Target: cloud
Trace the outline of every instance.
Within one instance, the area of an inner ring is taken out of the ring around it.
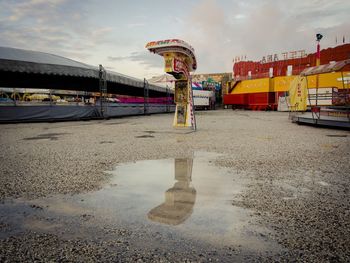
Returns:
[[[107,60],[113,62],[126,61],[130,61],[137,62],[142,65],[146,66],[146,69],[163,67],[163,58],[158,55],[152,54],[150,52],[146,51],[142,51],[138,52],[133,52],[128,56],[108,56]]]
[[[266,0],[221,0],[204,0],[190,1],[185,12],[175,12],[169,15],[165,8],[169,8],[169,5],[153,7],[141,1],[137,7],[127,2],[112,1],[105,7],[95,1],[45,0],[0,0],[0,46],[6,46],[43,51],[79,60],[91,64],[109,63],[111,67],[138,75],[155,73],[160,74],[164,63],[161,57],[142,50],[143,46],[149,39],[180,38],[186,41],[195,48],[198,62],[198,73],[213,72],[230,72],[232,68],[232,61],[235,56],[247,56],[248,59],[259,60],[265,55],[303,49],[307,52],[315,52],[315,34],[321,32],[324,36],[321,42],[322,47],[334,46],[336,36],[339,44],[344,35],[349,42],[350,34],[348,16],[350,9],[350,2],[342,0],[300,0],[288,1]],[[180,4],[175,2],[174,7],[180,8]],[[126,10],[115,17],[116,12]]]
[[[26,49],[33,49],[46,52],[53,53],[63,56],[68,56],[73,59],[81,60],[85,60],[90,57],[100,48],[111,43],[118,46],[118,41],[112,35],[113,28],[108,26],[97,26],[90,22],[88,13],[84,6],[90,1],[85,1],[83,5],[73,1],[63,0],[30,0],[32,1],[5,2],[0,2],[0,10],[8,10],[0,16],[0,46],[8,46]]]
[[[192,14],[184,19],[183,32],[182,37],[194,47],[197,55],[198,63],[198,72],[232,71],[232,59],[236,56],[246,56],[253,60],[260,60],[264,55],[304,49],[308,52],[314,52],[315,45],[315,34],[321,31],[324,35],[321,46],[335,46],[335,36],[338,35],[338,45],[341,34],[349,35],[349,29],[348,14],[350,10],[350,2],[338,0],[333,1],[323,0],[305,1],[301,0],[291,1],[274,1],[270,0],[264,1],[253,0],[248,2],[233,1],[227,6],[217,1],[211,0],[202,0],[190,13]]]
[[[127,24],[128,29],[129,28],[142,27],[146,26],[145,25],[145,23],[129,23],[131,24]]]
[[[19,21],[20,20],[28,16],[29,15],[40,16],[45,12],[56,9],[59,6],[65,2],[67,1],[65,0],[31,0],[29,1],[22,1],[18,2],[13,6],[12,10],[12,14],[8,17],[11,22]],[[48,7],[50,8],[45,8]]]
[[[246,15],[242,14],[237,14],[233,17],[236,19],[242,19],[246,18]]]
[[[34,0],[0,1],[0,46],[7,46],[51,53],[80,61],[89,64],[105,64],[108,62],[115,62],[107,65],[122,70],[130,70],[126,64],[131,61],[135,67],[135,62],[140,64],[146,71],[151,67],[156,66],[161,67],[162,63],[161,59],[146,53],[132,54],[130,52],[137,43],[137,38],[136,34],[128,34],[127,30],[141,28],[145,25],[147,16],[143,15],[130,17],[130,20],[123,20],[124,29],[120,24],[120,20],[112,21],[110,16],[106,15],[105,20],[102,21],[98,20],[98,4],[91,2],[91,0],[81,1],[57,0]],[[120,54],[126,54],[130,53],[131,60],[113,60],[113,55]],[[117,8],[113,3],[110,8]],[[134,74],[142,75],[141,71]],[[116,62],[123,62],[119,66]],[[110,58],[106,61],[109,54]]]
[[[183,19],[177,16],[170,16],[170,20],[174,22],[175,24],[179,25],[184,23]]]
[[[232,54],[230,48],[231,36],[228,20],[225,16],[225,10],[214,1],[207,0],[201,2],[193,11],[191,16],[184,19],[184,32],[183,36],[184,40],[190,43],[195,49],[198,62],[198,71],[215,72],[221,70],[225,67],[222,63],[226,63],[230,64]]]

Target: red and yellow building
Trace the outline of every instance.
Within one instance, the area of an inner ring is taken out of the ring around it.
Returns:
[[[276,110],[278,105],[279,97],[284,96],[289,89],[291,82],[306,68],[316,65],[316,54],[301,54],[300,58],[291,58],[282,60],[270,61],[263,60],[258,62],[246,61],[236,62],[233,67],[233,81],[229,82],[226,92],[223,97],[223,105],[232,105],[233,108],[241,108],[255,110],[268,110],[266,109]],[[344,85],[342,79],[345,76],[340,72],[333,72],[312,76],[308,78],[308,89],[312,89],[320,87],[329,88],[343,89]],[[340,61],[350,58],[350,44],[345,44],[334,48],[329,48],[321,51],[321,65],[329,63],[333,61]],[[344,71],[349,71],[349,68],[345,68]]]

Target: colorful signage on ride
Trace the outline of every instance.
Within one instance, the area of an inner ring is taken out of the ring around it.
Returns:
[[[189,62],[185,55],[181,54],[178,54],[174,52],[163,53],[164,61],[164,71],[167,73],[174,75],[176,74],[178,77],[175,78],[179,79],[188,79],[190,74],[190,69],[188,64]]]
[[[172,47],[177,46],[182,46],[194,52],[194,51],[193,47],[189,45],[189,44],[182,40],[176,39],[169,39],[167,40],[155,41],[147,43],[146,47],[147,49],[163,47],[170,46]]]
[[[165,53],[173,53],[177,55],[183,54],[187,59],[187,60],[189,71],[193,71],[196,70],[197,66],[196,58],[195,56],[193,47],[189,45],[189,44],[182,40],[176,39],[167,39],[169,40],[153,41],[146,44],[146,48],[151,52],[155,53],[159,55],[164,56]]]
[[[176,108],[173,125],[175,127],[190,127],[195,130],[196,126],[193,105],[193,101],[190,72],[195,70],[197,66],[196,58],[194,53],[194,49],[189,44],[182,40],[176,39],[169,39],[167,40],[155,41],[147,43],[146,48],[151,52],[164,57],[164,71],[174,76],[176,80],[175,83],[175,98]]]

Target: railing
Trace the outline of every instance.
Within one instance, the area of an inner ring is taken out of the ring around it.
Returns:
[[[344,89],[340,90],[336,88],[319,88],[317,89],[308,89],[308,106],[347,106],[345,105],[350,106],[350,89]]]

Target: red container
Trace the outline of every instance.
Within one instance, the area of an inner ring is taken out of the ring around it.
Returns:
[[[276,107],[275,96],[275,92],[262,92],[260,93],[254,93],[248,94],[248,108],[254,110],[274,110]]]
[[[224,101],[224,105],[246,105],[247,103],[247,94],[225,94],[223,99]]]
[[[262,92],[260,93],[235,94],[228,94],[224,95],[223,102],[224,100],[224,105],[232,105],[234,109],[235,108],[242,108],[254,110],[276,110],[278,105],[278,94],[274,92]],[[284,94],[284,92],[280,92],[280,95]]]

